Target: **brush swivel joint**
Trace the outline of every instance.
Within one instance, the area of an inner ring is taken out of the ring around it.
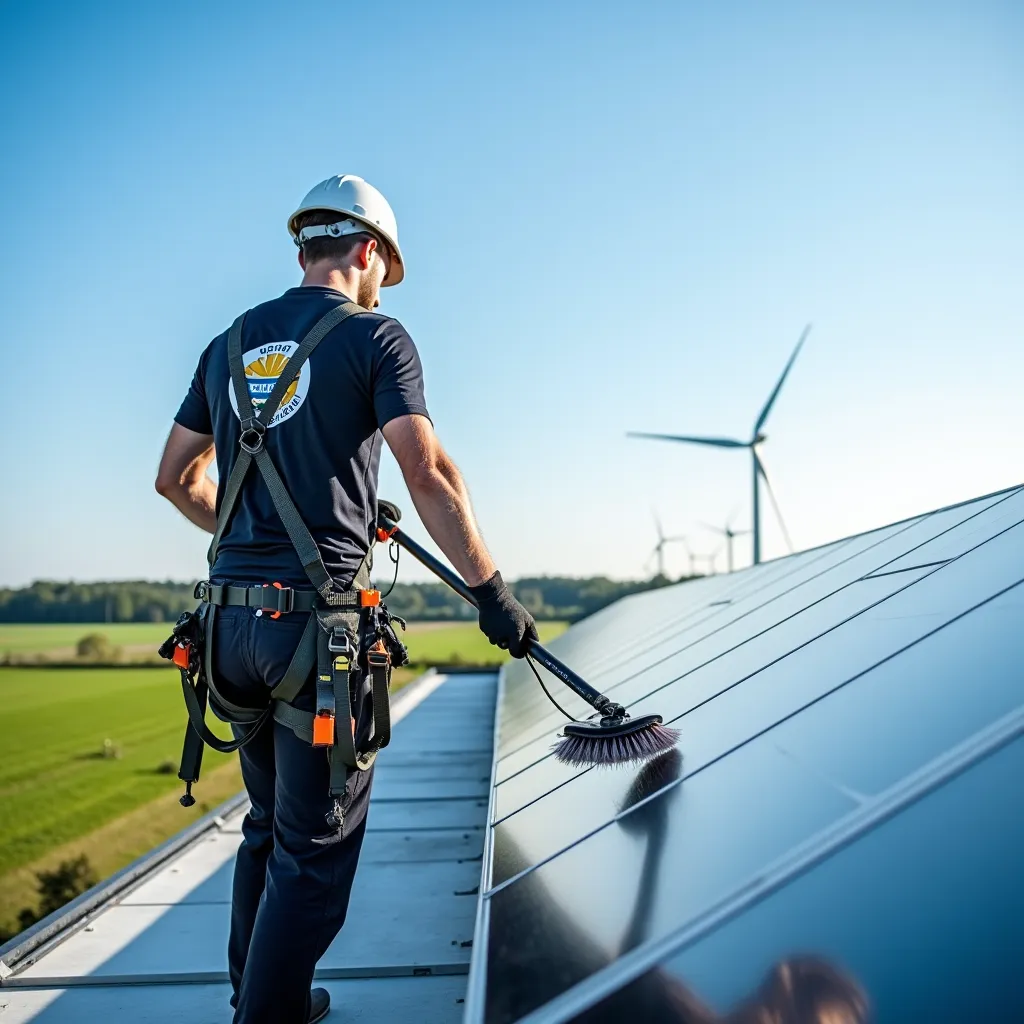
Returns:
[[[602,717],[602,724],[610,724],[621,721],[628,717],[626,710],[623,706],[616,703],[603,696],[600,703],[595,703],[594,707]]]

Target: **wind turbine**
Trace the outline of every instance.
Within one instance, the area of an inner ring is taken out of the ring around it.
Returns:
[[[652,513],[656,527],[658,537],[658,541],[645,564],[645,569],[650,566],[651,562],[656,559],[659,576],[665,577],[664,554],[664,548],[666,544],[681,541],[685,543],[685,538],[681,536],[673,536],[669,537],[664,535],[663,529],[657,514],[652,509]]]
[[[699,554],[695,554],[691,556],[694,559],[699,559],[704,561],[707,568],[707,575],[716,575],[716,564],[718,555],[722,549],[721,545],[711,553]]]
[[[733,539],[738,536],[742,536],[752,532],[749,530],[733,530],[731,525],[735,517],[735,512],[727,522],[724,528],[719,526],[704,522],[699,523],[705,528],[724,536],[727,550],[727,571],[730,573],[734,571]],[[781,523],[781,515],[779,518]]]
[[[758,453],[758,447],[768,439],[762,429],[789,373],[811,329],[809,323],[804,329],[780,377],[757,418],[750,440],[744,441],[729,438],[673,435],[638,432],[629,432],[626,436],[705,445],[716,447],[749,449],[752,458],[753,493],[752,498],[753,564],[761,562],[761,534],[759,482],[763,479],[771,501],[778,516],[778,505],[765,469]],[[780,522],[788,545],[792,548],[788,533],[780,516]]]

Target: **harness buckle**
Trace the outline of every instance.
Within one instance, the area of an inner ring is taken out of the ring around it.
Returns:
[[[389,654],[386,649],[382,650],[376,650],[372,648],[367,653],[367,662],[371,670],[376,669],[387,669],[391,663],[391,659]],[[385,647],[382,642],[378,641],[381,647]]]
[[[270,618],[277,620],[283,614],[288,614],[293,611],[294,603],[294,588],[282,586],[278,581],[270,584],[263,584],[261,590],[259,612],[264,613],[269,613]],[[268,591],[273,592],[276,600],[272,603],[268,603]]]
[[[239,439],[240,447],[251,455],[256,455],[263,447],[266,427],[255,418],[251,418],[243,424]]]
[[[209,591],[210,585],[208,581],[199,581],[195,586],[193,595],[195,599],[204,602],[208,601],[210,590]]]
[[[351,661],[353,653],[352,641],[346,629],[342,626],[334,626],[327,642],[328,650],[342,658]]]

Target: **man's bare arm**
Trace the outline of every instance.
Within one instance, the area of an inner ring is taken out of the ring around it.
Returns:
[[[428,418],[418,415],[405,415],[392,420],[383,427],[383,434],[400,467],[417,511],[428,532],[457,571],[470,586],[480,585],[494,575],[496,568],[483,540],[474,517],[467,488],[457,467],[445,452]]]
[[[175,423],[169,435],[160,464],[155,484],[157,492],[169,500],[185,517],[211,535],[216,529],[216,485],[206,472],[216,455],[212,435],[200,434]]]

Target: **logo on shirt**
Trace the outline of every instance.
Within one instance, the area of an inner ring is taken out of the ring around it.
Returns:
[[[253,408],[258,412],[269,397],[281,375],[298,346],[295,341],[281,341],[260,346],[244,353],[243,360],[249,393]],[[307,394],[311,376],[310,363],[308,359],[302,367],[296,380],[288,387],[277,411],[268,426],[274,427],[294,414],[301,406]],[[228,386],[230,402],[235,414],[239,415],[233,386],[229,378]]]

